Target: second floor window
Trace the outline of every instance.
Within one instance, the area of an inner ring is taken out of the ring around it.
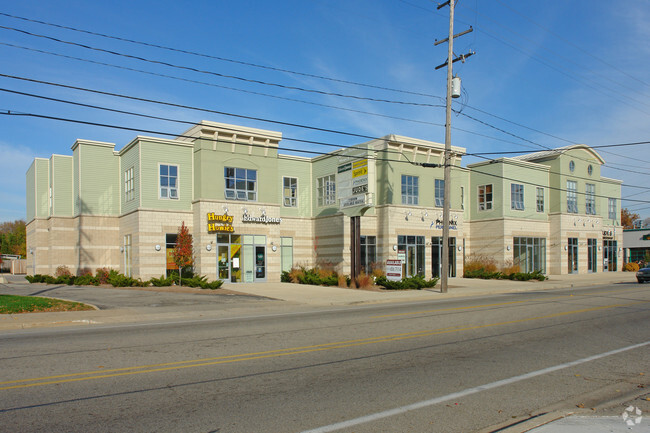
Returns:
[[[511,209],[516,210],[524,210],[524,185],[520,184],[511,184]]]
[[[318,198],[318,206],[332,205],[336,203],[336,192],[335,175],[330,175],[318,178],[317,194]]]
[[[125,201],[129,201],[134,199],[134,169],[135,168],[131,167],[124,172],[124,183]]]
[[[438,207],[443,207],[444,205],[444,180],[439,179],[435,179],[435,188],[434,192],[435,196],[435,206]]]
[[[169,165],[161,164],[159,169],[160,175],[160,198],[169,199],[178,199],[178,166],[174,165]]]
[[[257,170],[249,169],[226,167],[224,169],[225,191],[225,196],[227,199],[247,201],[257,201]]]
[[[297,207],[297,178],[289,177],[283,177],[283,203],[285,207]]]
[[[493,205],[493,192],[492,185],[491,184],[487,185],[482,185],[478,187],[478,211],[487,210],[491,210]]]
[[[586,200],[586,214],[595,215],[596,213],[595,187],[595,184],[591,184],[587,183],[586,186],[585,196]]]
[[[544,188],[540,187],[536,187],[536,208],[537,212],[544,212]]]
[[[618,219],[617,218],[617,208],[616,199],[614,198],[609,198],[608,201],[608,215],[609,219],[614,220]]]
[[[577,185],[576,181],[572,181],[568,180],[567,183],[566,193],[567,195],[567,213],[578,213],[577,198]]]
[[[401,180],[401,186],[402,204],[407,204],[418,205],[418,177],[406,175],[402,175]]]

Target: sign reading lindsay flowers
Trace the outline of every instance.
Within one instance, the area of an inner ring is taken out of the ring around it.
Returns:
[[[207,214],[208,228],[208,233],[214,233],[225,232],[230,233],[234,232],[234,228],[232,225],[234,217],[226,214],[220,215],[211,212]]]

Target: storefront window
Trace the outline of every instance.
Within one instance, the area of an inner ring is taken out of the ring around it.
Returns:
[[[368,275],[372,275],[372,267],[376,260],[376,236],[360,236],[361,263],[361,267],[364,272]]]
[[[288,272],[292,270],[293,264],[293,238],[289,237],[281,237],[281,270]]]
[[[221,234],[217,236],[217,272],[220,279],[232,282],[251,282],[266,281],[267,275],[266,246],[266,236],[262,235],[249,235]]]
[[[607,272],[617,271],[617,241],[613,240],[603,240],[603,271]]]
[[[520,272],[531,272],[538,271],[546,274],[546,238],[519,237],[513,237],[513,264],[520,266]]]

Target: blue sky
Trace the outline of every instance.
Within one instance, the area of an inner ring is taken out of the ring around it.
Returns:
[[[425,0],[203,1],[193,3],[161,1],[41,1],[3,2],[0,13],[198,53],[227,60],[176,52],[102,37],[0,15],[0,74],[70,85],[199,108],[373,137],[394,133],[444,143],[446,71],[433,69],[446,60],[446,45],[434,46],[434,40],[446,37],[448,30],[448,7],[437,11],[435,3]],[[623,4],[598,0],[559,1],[461,0],[456,9],[455,34],[473,25],[475,31],[456,40],[454,50],[457,55],[473,51],[477,54],[453,67],[463,81],[463,97],[454,105],[461,113],[452,117],[452,143],[473,152],[534,151],[582,142],[594,146],[650,140],[650,7],[648,0],[631,0]],[[76,106],[0,91],[0,112],[32,113],[135,129],[123,130],[33,117],[0,115],[0,167],[5,182],[0,192],[0,222],[25,217],[25,173],[34,157],[49,157],[52,153],[68,155],[76,138],[113,142],[119,150],[138,134],[155,135],[146,130],[181,134],[188,125]],[[345,146],[363,142],[364,138],[137,101],[0,77],[0,88],[191,123],[203,119],[282,131],[284,148],[328,152],[334,148],[290,141],[294,138]],[[623,205],[645,217],[650,217],[650,144],[597,149],[606,162],[602,175],[623,180]],[[167,63],[177,67],[139,60],[134,57]],[[465,157],[464,164],[478,161],[477,157]],[[87,45],[90,49],[59,41]]]

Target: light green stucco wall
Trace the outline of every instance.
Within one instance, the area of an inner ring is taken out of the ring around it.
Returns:
[[[47,218],[49,215],[49,161],[44,159],[37,159],[33,162],[35,163],[36,178],[35,176],[36,186],[35,190],[36,194],[36,217],[43,218]]]

